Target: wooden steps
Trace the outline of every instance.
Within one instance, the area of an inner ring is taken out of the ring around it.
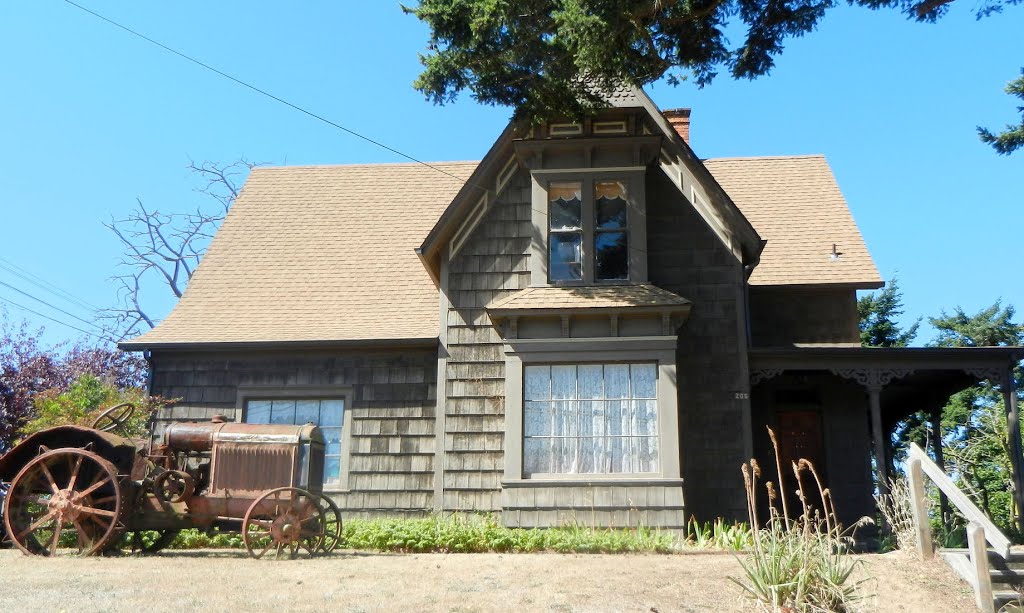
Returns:
[[[997,552],[989,548],[987,552],[989,589],[992,597],[991,610],[979,602],[979,608],[984,611],[1024,611],[1024,550],[1012,549],[1010,554],[1004,557]],[[939,549],[939,555],[961,579],[967,583],[978,593],[979,587],[975,577],[975,564],[971,561],[969,549]],[[1009,605],[1016,605],[1020,608],[1014,608]]]

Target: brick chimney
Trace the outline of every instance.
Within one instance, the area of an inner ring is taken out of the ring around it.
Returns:
[[[689,145],[690,139],[690,118],[691,108],[678,108],[676,109],[667,109],[662,111],[663,115],[668,121],[683,140]]]

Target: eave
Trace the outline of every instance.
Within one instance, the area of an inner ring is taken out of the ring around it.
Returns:
[[[439,341],[437,337],[425,338],[377,339],[304,340],[278,340],[256,341],[218,342],[144,342],[126,341],[117,344],[118,348],[125,351],[201,351],[205,352],[224,351],[269,351],[314,349],[318,350],[345,349],[423,348],[436,347]]]

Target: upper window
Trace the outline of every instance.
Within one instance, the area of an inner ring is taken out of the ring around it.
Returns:
[[[549,209],[548,213],[549,227],[549,275],[551,281],[575,281],[582,280],[583,229],[581,183],[552,183],[548,189]]]
[[[659,472],[659,453],[657,391],[657,365],[652,363],[627,364],[529,365],[524,367],[524,424],[523,471],[525,476],[551,474],[633,474]]]
[[[251,399],[246,402],[246,423],[300,425],[311,423],[319,426],[324,437],[326,446],[324,476],[324,488],[339,488],[341,479],[341,464],[342,456],[341,447],[345,402],[343,398],[321,398],[317,399]]]
[[[595,183],[594,260],[595,264],[594,275],[596,280],[628,280],[628,265],[629,255],[628,251],[627,222],[628,214],[625,185],[620,181],[604,181]]]
[[[578,182],[551,182],[548,187],[548,282],[600,281],[629,280],[628,217],[627,185],[623,180]]]

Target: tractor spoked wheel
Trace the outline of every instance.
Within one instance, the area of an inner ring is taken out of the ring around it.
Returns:
[[[324,514],[319,505],[319,497],[303,489],[290,487],[282,487],[267,492],[254,501],[246,513],[242,528],[243,541],[250,556],[259,559],[270,553],[277,559],[294,559],[301,554],[308,557],[314,556],[319,552],[323,542],[326,522]]]
[[[118,537],[122,498],[115,468],[112,464],[95,453],[75,447],[48,451],[34,458],[14,477],[4,503],[4,522],[13,544],[27,554],[51,556],[60,555],[88,556],[100,552]]]
[[[341,539],[342,529],[342,520],[340,510],[335,502],[331,498],[326,495],[319,496],[319,506],[324,515],[324,538],[319,549],[324,553],[331,553],[338,545]]]

